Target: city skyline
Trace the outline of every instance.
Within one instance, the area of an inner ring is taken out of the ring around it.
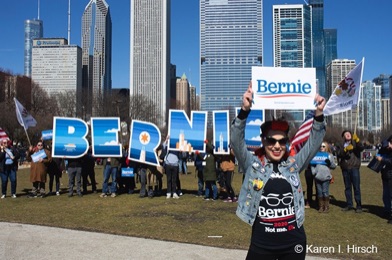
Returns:
[[[348,0],[335,2],[328,1],[324,2],[324,29],[336,28],[338,35],[338,59],[354,59],[357,63],[365,56],[365,62],[363,80],[371,80],[381,74],[392,74],[391,64],[392,52],[389,48],[391,37],[388,31],[388,13],[392,6],[392,2],[385,0],[373,1],[371,5],[368,0]],[[171,63],[177,66],[177,77],[185,73],[191,84],[197,87],[197,93],[200,93],[199,16],[199,0],[171,0]],[[25,20],[37,18],[37,0],[20,0],[18,1],[5,1],[0,12],[0,21],[7,26],[3,26],[2,31],[4,39],[0,44],[0,67],[13,73],[23,75],[24,37],[23,33]],[[129,57],[130,45],[129,40],[130,0],[107,0],[111,12],[113,27],[113,49],[112,84],[113,88],[129,88]],[[44,37],[67,38],[67,22],[68,0],[40,0],[40,18],[43,22]],[[263,0],[263,66],[273,66],[272,57],[272,5],[288,3],[293,4],[303,4],[305,1],[293,0]],[[75,44],[81,47],[81,17],[88,0],[82,1],[71,0],[71,44]],[[185,32],[188,37],[183,37]]]

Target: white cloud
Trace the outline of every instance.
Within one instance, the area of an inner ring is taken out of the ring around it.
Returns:
[[[110,129],[104,132],[105,133],[117,133],[118,131],[118,129],[112,128],[114,129]]]
[[[259,119],[255,119],[257,120],[253,120],[248,123],[248,125],[255,125],[260,126],[262,123],[263,122]]]
[[[261,141],[261,137],[260,136],[256,136],[254,137],[253,137],[249,140],[256,141]]]
[[[118,142],[114,140],[113,140],[109,142],[105,142],[104,145],[118,145]]]

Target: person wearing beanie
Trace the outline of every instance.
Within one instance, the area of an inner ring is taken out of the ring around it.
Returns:
[[[350,130],[344,130],[341,135],[343,139],[341,145],[337,149],[337,155],[339,162],[342,171],[345,189],[346,205],[341,211],[347,211],[354,210],[353,203],[352,190],[354,190],[354,197],[356,204],[355,213],[362,213],[361,195],[360,186],[360,175],[361,157],[361,153],[364,149],[364,147],[356,133],[352,134]]]
[[[261,135],[262,147],[253,154],[248,150],[245,141],[245,133],[246,119],[249,115],[253,98],[252,84],[250,83],[243,97],[243,104],[237,117],[233,120],[230,131],[231,135],[230,143],[240,167],[245,171],[245,177],[238,198],[237,216],[246,223],[252,226],[251,241],[246,259],[305,259],[306,253],[306,234],[303,226],[305,210],[303,191],[299,175],[307,166],[319,149],[326,131],[323,112],[326,103],[324,98],[316,94],[315,98],[316,108],[312,129],[308,140],[303,147],[297,154],[290,156],[288,149],[288,141],[289,125],[287,121],[279,119],[264,122],[261,126]]]

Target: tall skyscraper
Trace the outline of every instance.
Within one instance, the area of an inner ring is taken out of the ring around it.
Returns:
[[[391,105],[392,92],[391,89],[392,83],[391,78],[392,80],[392,75],[388,74],[380,74],[379,76],[373,79],[373,81],[376,85],[380,85],[381,87],[381,95],[382,125],[383,129],[390,129],[391,121],[392,110]]]
[[[81,107],[82,77],[82,51],[80,47],[75,45],[68,45],[67,39],[59,38],[42,38],[33,40],[32,61],[32,69],[31,78],[36,83],[51,96],[55,95],[62,92],[74,93],[75,100],[71,103],[76,105],[75,110],[79,111]]]
[[[206,111],[229,109],[232,117],[235,112],[235,107],[241,106],[242,95],[250,81],[251,77],[251,67],[254,66],[262,65],[263,47],[263,39],[262,0],[200,0],[200,53],[201,63],[200,68],[201,110]]]
[[[311,11],[309,6],[300,4],[292,5],[286,4],[288,5],[273,5],[273,37],[274,67],[295,67],[299,68],[312,67],[312,34]]]
[[[165,127],[170,101],[170,20],[170,0],[130,0],[130,21],[130,95],[137,95],[141,94],[146,96],[153,106],[157,107],[158,114],[162,117],[158,122],[154,122],[161,127]],[[149,117],[144,120],[149,120]]]
[[[287,4],[283,5],[273,5],[273,43],[274,67],[290,67],[299,68],[312,67],[312,35],[311,8],[307,5],[298,4],[292,5]],[[292,118],[298,125],[304,120],[306,111],[302,110],[279,110],[275,112],[277,117],[282,116]]]
[[[324,59],[325,64],[324,65],[324,69],[326,69],[326,66],[333,60],[337,59],[337,30],[335,29],[324,29],[324,52],[325,50]],[[324,97],[328,97],[325,94]]]
[[[190,104],[191,106],[190,97],[190,93],[189,82],[185,74],[186,73],[184,73],[181,78],[178,78],[176,84],[176,93],[177,109],[179,109],[184,110],[187,115],[190,116]]]
[[[377,85],[381,85],[381,98],[390,98],[391,89],[390,91],[391,86],[389,80],[392,75],[388,74],[380,74],[379,76],[373,79],[373,82]]]
[[[33,38],[34,39],[43,37],[43,21],[39,20],[39,16],[38,19],[29,20],[25,20],[24,31],[24,75],[28,77],[31,77],[32,55]]]
[[[336,87],[341,81],[356,65],[355,60],[341,59],[335,59],[328,64],[326,72],[327,92],[327,97],[330,97]],[[327,122],[329,126],[345,128],[346,129],[355,129],[355,124],[357,113],[358,112],[355,109],[347,111],[334,115],[328,117]],[[361,86],[357,86],[358,90]]]
[[[312,35],[313,57],[313,65],[316,69],[316,77],[318,80],[318,88],[320,95],[325,96],[326,89],[325,82],[325,64],[324,60],[325,56],[324,33],[324,0],[309,0],[309,5],[311,6],[312,18],[311,17],[312,23]]]
[[[90,0],[83,13],[82,20],[82,53],[83,75],[83,102],[87,110],[87,115],[95,116],[100,114],[101,110],[103,109],[103,101],[106,94],[110,92],[111,86],[112,45],[112,25],[109,7],[105,0]]]
[[[199,107],[198,106],[196,97],[197,97],[196,91],[196,87],[191,85],[190,86],[189,88],[190,92],[190,107],[191,111],[195,111],[199,110]]]

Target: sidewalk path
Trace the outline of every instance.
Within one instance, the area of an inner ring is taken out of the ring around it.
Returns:
[[[181,243],[170,242],[148,239],[81,231],[41,226],[13,223],[0,222],[0,259],[12,260],[29,259],[38,259],[42,260],[51,259],[116,259],[120,260],[125,259],[147,259],[196,260],[211,259],[215,258],[233,260],[245,259],[247,250],[235,250]],[[306,260],[328,260],[324,258],[312,257],[307,256]]]

